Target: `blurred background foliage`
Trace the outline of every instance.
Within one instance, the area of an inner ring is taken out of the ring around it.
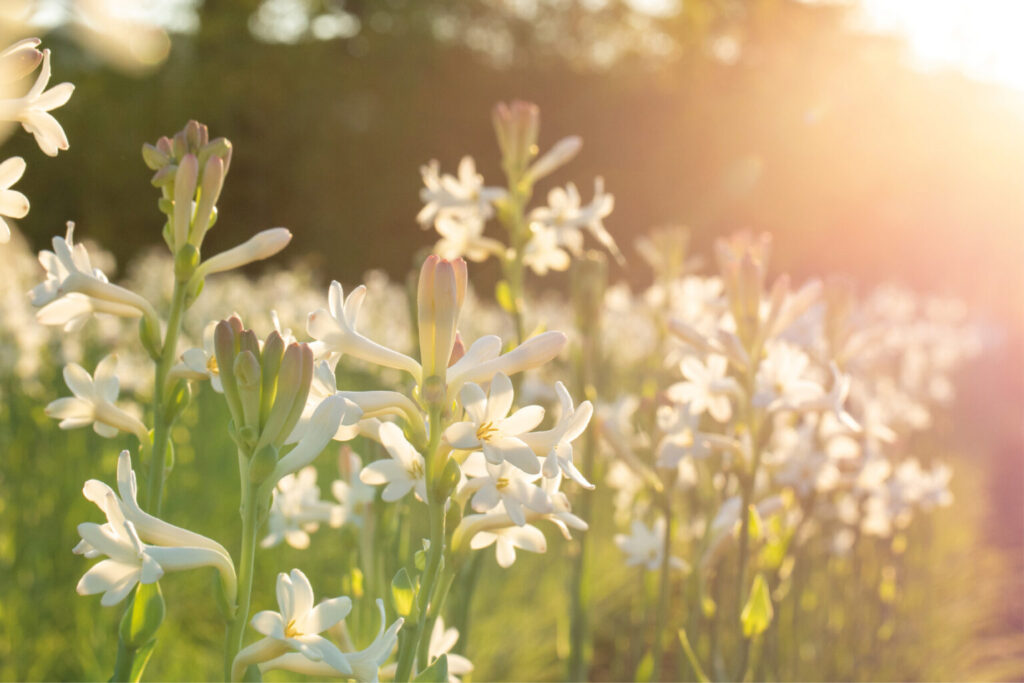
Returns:
[[[70,220],[125,262],[159,240],[160,222],[139,147],[195,118],[236,145],[230,178],[220,201],[221,219],[207,241],[213,251],[233,245],[256,230],[283,224],[296,234],[285,259],[322,277],[354,283],[371,267],[403,277],[415,253],[435,239],[415,226],[421,165],[434,157],[452,171],[462,154],[472,154],[491,184],[501,177],[488,113],[495,101],[519,98],[537,102],[542,112],[541,148],[570,133],[586,141],[572,176],[588,198],[592,176],[603,175],[617,205],[607,225],[633,262],[632,240],[654,225],[679,222],[691,226],[696,251],[706,253],[715,237],[746,226],[775,235],[774,269],[801,276],[846,273],[863,285],[894,279],[923,290],[960,296],[979,319],[989,322],[998,343],[962,377],[960,401],[946,418],[959,425],[957,447],[975,456],[974,465],[957,468],[958,504],[928,524],[959,516],[961,534],[938,534],[914,561],[933,569],[913,600],[933,605],[935,619],[914,635],[915,655],[881,670],[884,678],[1020,677],[1024,672],[991,668],[1004,660],[1003,638],[1024,631],[1021,577],[1024,566],[1024,437],[1020,428],[1024,401],[1024,93],[971,78],[956,69],[916,70],[901,37],[857,28],[857,2],[754,0],[172,0],[144,5],[171,37],[165,56],[144,69],[118,70],[79,41],[69,25],[70,2],[39,2],[36,19],[53,54],[55,79],[75,82],[75,96],[59,113],[72,147],[57,159],[39,158],[28,135],[11,138],[3,152],[33,159],[19,189],[36,200],[20,228],[40,248]],[[88,503],[48,496],[53,487],[72,492],[97,471],[95,436],[56,433],[37,404],[4,404],[4,469],[37,472],[0,505],[4,517],[21,508],[22,522],[0,544],[10,575],[0,579],[11,597],[0,601],[0,677],[17,679],[105,677],[116,612],[40,585],[74,585],[82,564],[51,559],[74,545],[73,520],[84,520]],[[504,669],[503,643],[515,624],[494,622],[481,606],[481,677],[559,677],[554,634],[533,668]],[[961,658],[962,671],[935,669],[936,648],[960,643],[947,609],[967,610],[974,616],[959,623],[989,644]],[[172,615],[167,623],[184,637],[218,641],[212,607],[208,615]],[[205,665],[158,656],[150,673],[157,678],[201,677]],[[208,517],[235,520],[231,503],[181,496],[177,505],[202,506]],[[38,605],[60,628],[34,631],[17,601]],[[526,558],[514,571],[538,571],[550,558]],[[502,573],[490,565],[489,590],[502,591]],[[527,593],[519,620],[539,619]],[[279,567],[263,566],[267,579],[294,560],[284,553]],[[203,472],[181,467],[182,488]],[[104,448],[105,471],[112,472],[115,448]],[[16,655],[52,651],[56,661]],[[559,594],[557,585],[545,587],[545,600]],[[95,636],[68,642],[68,632]],[[617,278],[641,278],[627,267]],[[552,608],[542,617],[558,629]],[[495,276],[484,266],[474,279]]]

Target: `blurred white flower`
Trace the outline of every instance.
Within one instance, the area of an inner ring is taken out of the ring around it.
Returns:
[[[523,263],[537,274],[541,276],[546,275],[549,270],[564,271],[569,268],[571,261],[569,254],[561,248],[562,244],[559,239],[559,233],[553,228],[547,227],[541,224],[534,224],[530,226],[531,236],[523,251]]]
[[[589,204],[583,205],[578,189],[573,183],[567,184],[565,188],[557,187],[548,192],[548,206],[533,209],[529,215],[529,220],[555,230],[558,236],[559,243],[578,255],[582,248],[582,237],[581,230],[585,229],[622,264],[623,258],[615,242],[604,226],[603,221],[614,209],[614,197],[604,192],[603,178],[599,177],[595,180],[594,196]]]
[[[492,380],[489,394],[485,395],[479,384],[467,383],[459,393],[459,401],[469,420],[455,423],[446,429],[444,437],[454,448],[466,450],[482,449],[487,461],[497,465],[506,460],[527,473],[536,474],[540,472],[540,462],[533,450],[519,437],[537,426],[544,417],[544,408],[535,405],[522,408],[509,416],[514,399],[512,382],[506,375],[499,373]]]
[[[546,553],[546,540],[543,532],[530,524],[520,526],[513,526],[477,532],[470,540],[470,548],[476,550],[495,545],[497,563],[503,568],[509,568],[516,560],[516,548],[530,552],[541,553]]]
[[[435,227],[441,238],[435,245],[434,250],[439,257],[449,260],[462,257],[475,262],[481,262],[493,255],[504,253],[505,247],[501,242],[483,235],[485,224],[477,215],[464,216],[457,214],[439,215],[435,222]]]
[[[261,542],[261,547],[267,548],[276,546],[285,540],[292,548],[305,549],[310,545],[310,534],[316,531],[321,523],[326,523],[333,528],[341,526],[345,521],[345,508],[320,499],[320,489],[316,484],[317,472],[314,466],[308,466],[297,472],[287,475],[279,480],[273,492],[273,499],[268,520],[269,533]]]
[[[664,554],[664,539],[666,522],[664,518],[658,518],[650,528],[640,520],[633,520],[630,527],[630,535],[620,534],[615,535],[615,543],[627,556],[626,562],[627,566],[644,566],[647,570],[654,571],[660,568]],[[673,568],[679,570],[688,570],[688,565],[681,559],[673,556],[669,558],[669,565]]]
[[[732,405],[730,397],[738,394],[742,391],[737,381],[728,375],[728,358],[720,355],[709,355],[705,364],[693,356],[686,357],[680,364],[681,371],[687,381],[674,384],[667,391],[669,399],[675,402],[686,405],[692,414],[699,415],[707,412],[717,421],[721,423],[728,422],[732,416]]]
[[[439,218],[449,217],[453,214],[459,219],[475,221],[483,223],[493,215],[493,203],[505,197],[507,193],[502,188],[484,186],[483,176],[477,173],[474,160],[469,156],[463,156],[458,168],[458,178],[449,174],[440,175],[440,164],[434,159],[427,165],[421,167],[421,174],[425,187],[420,190],[420,198],[425,204],[417,216],[417,220],[423,228],[427,228]]]
[[[22,177],[27,165],[22,157],[12,157],[0,164],[0,243],[5,243],[9,241],[11,236],[10,228],[4,219],[5,217],[19,219],[27,215],[29,208],[29,202],[26,196],[20,192],[9,189]]]

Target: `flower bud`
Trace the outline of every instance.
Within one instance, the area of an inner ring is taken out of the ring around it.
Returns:
[[[0,55],[0,85],[6,85],[17,81],[34,71],[43,58],[43,53],[37,49],[41,42],[39,38],[26,38],[5,49]]]
[[[197,277],[203,277],[215,273],[235,269],[256,261],[266,259],[280,252],[290,241],[292,237],[290,231],[283,227],[279,227],[259,232],[244,243],[214,256],[201,264],[197,269]]]
[[[265,425],[277,391],[278,377],[285,350],[284,340],[275,329],[267,338],[264,344],[260,360],[262,371],[262,379],[260,409],[260,424]]]
[[[204,164],[200,192],[190,239],[191,244],[201,245],[216,210],[215,206],[222,190],[226,174],[224,161],[219,157],[213,156]]]
[[[188,241],[193,209],[192,201],[195,194],[198,176],[198,162],[194,154],[186,154],[178,166],[174,181],[174,209],[172,218],[173,226],[174,244],[178,249]]]
[[[142,148],[142,157],[147,167],[154,171],[159,171],[171,163],[171,157],[153,145],[145,143]]]
[[[421,269],[417,295],[420,350],[423,378],[444,377],[454,347],[459,316],[467,287],[466,263],[461,258],[449,261],[430,254]]]
[[[186,244],[179,248],[175,256],[174,271],[175,279],[180,282],[186,281],[190,278],[199,262],[200,256],[199,251],[193,244]]]
[[[236,425],[239,429],[244,423],[241,399],[237,382],[234,373],[235,355],[238,349],[238,340],[234,323],[237,319],[239,328],[242,323],[235,317],[217,323],[214,335],[214,349],[224,394]]]
[[[518,179],[525,170],[527,165],[537,153],[537,142],[539,131],[539,108],[534,104],[522,101],[515,101],[510,104],[499,103],[493,108],[492,119],[502,156],[502,165],[507,175],[513,179]]]

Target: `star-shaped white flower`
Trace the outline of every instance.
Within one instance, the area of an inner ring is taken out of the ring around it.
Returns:
[[[717,421],[723,423],[728,422],[732,416],[732,404],[729,396],[739,394],[741,388],[734,378],[727,376],[728,360],[724,355],[708,355],[706,365],[692,355],[687,357],[680,363],[681,371],[687,381],[674,384],[668,390],[668,397],[675,402],[688,405],[689,411],[696,416],[707,412]]]
[[[445,432],[444,437],[454,448],[466,450],[482,449],[489,463],[496,464],[507,461],[529,474],[540,473],[540,462],[533,450],[519,437],[537,426],[544,417],[544,408],[535,405],[525,407],[508,416],[514,400],[512,381],[506,375],[499,373],[492,380],[489,395],[485,395],[480,386],[474,383],[467,383],[459,393],[460,402],[469,420],[453,424]]]
[[[546,552],[546,540],[544,534],[536,527],[530,524],[522,526],[511,526],[503,528],[477,532],[470,540],[470,548],[476,550],[495,545],[497,563],[503,568],[507,568],[515,562],[517,548],[528,551],[542,554]]]
[[[24,129],[35,137],[37,143],[42,151],[49,156],[56,156],[59,150],[67,150],[69,145],[65,132],[59,123],[49,112],[63,105],[69,100],[75,86],[67,81],[45,91],[51,77],[50,50],[44,50],[41,69],[36,81],[28,93],[19,99],[5,102],[4,107],[10,119],[21,122]]]
[[[508,194],[501,188],[484,186],[483,176],[477,173],[474,160],[469,156],[464,156],[460,162],[457,177],[447,174],[441,175],[439,163],[435,160],[420,168],[424,186],[419,194],[425,204],[416,218],[422,227],[427,228],[439,218],[454,213],[483,222],[493,215],[493,203]]]
[[[504,461],[498,464],[493,464],[487,461],[481,452],[477,451],[469,456],[463,465],[462,472],[472,479],[466,486],[475,491],[471,500],[471,506],[474,511],[482,513],[492,510],[499,505],[503,505],[511,520],[518,526],[526,525],[524,507],[542,513],[552,512],[553,508],[546,492],[533,483],[539,478],[540,474],[528,475]]]
[[[392,458],[374,461],[364,467],[360,474],[360,480],[364,483],[372,485],[386,485],[381,498],[388,503],[399,500],[412,490],[421,501],[427,501],[425,474],[425,463],[422,455],[407,441],[400,428],[393,423],[382,423],[378,431],[380,441]]]
[[[639,520],[632,520],[629,535],[617,534],[614,539],[616,544],[627,556],[626,566],[643,566],[650,571],[659,570],[663,559],[664,550],[665,518],[658,518],[650,528]],[[688,565],[678,557],[669,557],[669,564],[673,569],[686,570]]]
[[[76,363],[65,365],[64,380],[75,396],[56,399],[45,408],[47,416],[61,420],[58,426],[62,429],[72,429],[92,424],[95,432],[106,439],[116,436],[119,430],[133,433],[142,441],[148,441],[148,429],[139,419],[115,406],[119,391],[119,381],[116,375],[116,356],[110,354],[97,365],[94,377]]]
[[[584,401],[574,408],[572,398],[563,382],[556,382],[555,389],[560,403],[561,411],[558,421],[551,430],[521,434],[521,440],[531,447],[536,455],[544,458],[543,471],[545,477],[553,479],[560,471],[584,488],[593,489],[594,485],[587,480],[574,464],[572,442],[582,435],[588,425],[593,414],[593,406],[590,401]]]

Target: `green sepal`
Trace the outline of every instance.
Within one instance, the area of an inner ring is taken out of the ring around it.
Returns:
[[[169,424],[174,422],[182,413],[187,407],[191,399],[191,390],[188,382],[184,381],[176,381],[170,388],[171,390],[167,402],[165,418]]]
[[[422,683],[447,683],[448,679],[448,674],[447,655],[443,654],[438,658],[429,666],[418,674],[413,680]]]
[[[164,619],[166,608],[158,582],[151,584],[139,584],[137,588],[131,605],[125,612],[120,622],[119,635],[127,647],[137,650],[155,638],[156,633]]]
[[[248,476],[249,481],[254,484],[260,484],[271,475],[278,461],[278,450],[273,444],[266,444],[258,449],[253,455],[250,461]]]

